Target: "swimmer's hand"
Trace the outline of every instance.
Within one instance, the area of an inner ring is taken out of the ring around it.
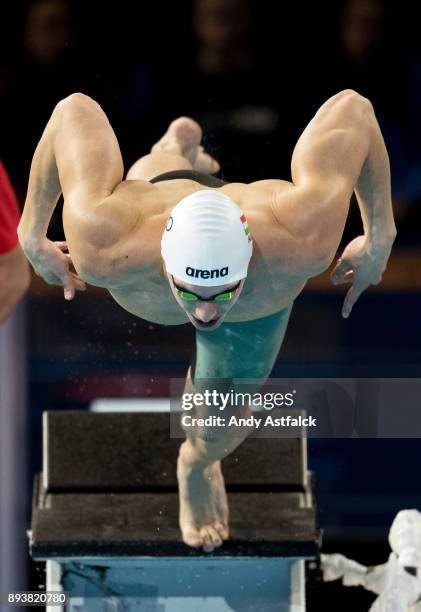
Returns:
[[[392,247],[393,241],[388,241],[383,244],[378,244],[374,245],[370,243],[366,236],[358,236],[347,245],[331,274],[331,279],[334,285],[349,283],[352,285],[346,295],[342,309],[342,317],[348,318],[354,305],[362,293],[371,285],[376,285],[380,283],[388,261]]]
[[[66,300],[73,300],[76,290],[82,291],[86,290],[86,283],[74,272],[69,268],[72,264],[71,256],[68,252],[67,242],[63,241],[54,242],[45,238],[37,245],[36,249],[29,250],[25,250],[25,253],[32,265],[36,274],[44,279],[49,284],[62,286],[64,289],[64,296]]]

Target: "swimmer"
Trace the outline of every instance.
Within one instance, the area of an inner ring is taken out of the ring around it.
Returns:
[[[0,325],[3,323],[29,287],[30,276],[28,263],[18,242],[17,229],[20,217],[20,213],[15,194],[3,164],[0,161]]]
[[[381,281],[396,233],[392,210],[389,159],[371,102],[352,90],[344,90],[324,103],[301,135],[292,156],[292,181],[274,179],[228,184],[212,176],[220,166],[201,146],[201,127],[186,116],[174,120],[149,154],[136,161],[123,180],[123,163],[117,139],[101,107],[90,98],[78,92],[57,103],[33,156],[25,207],[19,229],[20,242],[35,271],[49,283],[63,286],[66,300],[90,284],[105,287],[123,308],[143,319],[168,326],[190,322],[196,329],[196,354],[187,376],[186,391],[193,391],[203,378],[257,379],[263,383],[270,374],[282,342],[293,303],[309,279],[326,270],[335,257],[342,235],[351,197],[355,190],[365,231],[348,244],[331,274],[334,284],[350,283],[341,312],[347,318],[363,290]],[[188,435],[180,448],[177,469],[180,499],[180,526],[184,543],[211,552],[228,538],[228,505],[220,462],[247,437],[215,437],[205,430],[202,435]],[[45,235],[60,193],[64,195],[63,221],[66,243],[52,243]]]

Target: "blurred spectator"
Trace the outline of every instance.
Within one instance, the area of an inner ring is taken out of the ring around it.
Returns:
[[[393,191],[398,217],[408,209],[405,223],[415,240],[421,190],[419,140],[421,136],[421,71],[418,59],[407,52],[411,42],[407,33],[411,16],[406,7],[380,0],[334,0],[304,7],[287,3],[262,4],[254,0],[191,0],[163,5],[141,5],[124,0],[118,8],[93,0],[88,3],[65,0],[18,0],[6,8],[21,6],[19,28],[3,18],[1,63],[8,65],[0,67],[0,154],[8,168],[20,200],[24,197],[30,161],[45,124],[58,100],[77,90],[93,96],[105,109],[118,136],[127,166],[150,148],[177,114],[191,115],[203,125],[206,147],[221,161],[223,178],[248,182],[267,177],[289,178],[291,154],[296,140],[321,103],[340,89],[352,87],[372,100],[388,146],[392,165]],[[53,219],[53,238],[61,239],[57,223]],[[400,223],[398,241],[403,237]]]
[[[24,27],[23,43],[27,53],[34,63],[40,66],[49,66],[56,65],[62,60],[67,48],[71,42],[72,34],[70,23],[70,16],[68,4],[62,0],[37,0],[30,5],[27,12]]]
[[[377,59],[383,50],[386,39],[385,7],[382,0],[347,0],[345,3],[341,13],[339,27],[339,35],[342,45],[344,57],[348,59],[350,65],[359,66],[369,66],[372,61]]]
[[[250,2],[246,0],[194,0],[192,8],[192,30],[197,42],[196,59],[196,66],[203,74],[218,74],[244,68],[249,68],[253,63],[253,55],[251,47],[252,23],[252,14]]]
[[[8,178],[6,170],[0,161],[0,325],[11,311],[28,288],[30,276],[28,263],[18,243],[17,231],[20,215],[13,189]]]
[[[0,143],[0,153],[7,166],[18,193],[19,199],[23,199],[26,187],[30,163],[36,145],[55,104],[63,97],[84,86],[84,71],[73,51],[73,29],[70,5],[66,0],[31,0],[25,7],[19,20],[20,31],[16,37],[15,47],[10,48],[9,60],[7,68],[7,84],[3,89],[0,105],[0,122],[2,137]]]
[[[177,39],[168,41],[168,47],[173,51],[159,62],[140,66],[134,74],[129,95],[127,119],[132,126],[138,122],[136,132],[150,143],[154,142],[166,128],[169,121],[178,115],[191,115],[203,126],[206,148],[221,162],[222,176],[228,180],[248,182],[262,178],[281,177],[289,173],[289,165],[292,149],[285,145],[291,125],[291,108],[297,101],[290,93],[283,95],[282,86],[266,54],[264,23],[259,22],[255,3],[250,0],[193,0],[190,13],[191,27],[190,38],[182,35],[175,24]],[[279,146],[279,129],[283,136],[282,146]],[[137,158],[141,152],[132,150],[131,155]],[[141,126],[138,118],[141,113],[144,121]]]
[[[390,4],[382,0],[345,0],[339,15],[337,32],[338,51],[330,50],[330,60],[326,61],[324,75],[318,88],[320,98],[314,99],[314,110],[322,100],[340,89],[353,88],[372,101],[389,152],[392,174],[392,189],[395,211],[398,222],[398,242],[414,239],[418,242],[418,232],[414,234],[414,227],[421,222],[421,152],[418,145],[421,128],[421,110],[413,104],[414,99],[421,100],[421,66],[411,54],[410,44],[403,40],[405,32],[399,31],[398,22]]]
[[[192,30],[195,41],[195,55],[193,64],[186,73],[184,102],[198,118],[222,165],[222,172],[231,180],[249,181],[271,176],[272,151],[269,140],[275,135],[279,122],[276,88],[272,87],[273,79],[269,78],[259,59],[255,44],[258,33],[253,27],[254,23],[253,6],[249,0],[194,0],[192,7]],[[273,172],[280,173],[279,154]]]

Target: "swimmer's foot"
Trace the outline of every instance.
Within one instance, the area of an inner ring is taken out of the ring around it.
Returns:
[[[220,168],[219,163],[207,153],[201,144],[202,132],[200,125],[192,119],[187,117],[180,117],[170,123],[168,130],[164,135],[152,148],[152,152],[157,150],[164,151],[181,155],[187,159],[195,170],[209,174],[215,174]]]
[[[205,467],[192,464],[186,457],[185,449],[188,442],[181,444],[177,465],[177,475],[179,487],[179,522],[183,541],[188,545],[195,548],[203,547],[204,552],[210,552],[222,545],[223,540],[228,539],[228,508],[227,497],[219,460]]]

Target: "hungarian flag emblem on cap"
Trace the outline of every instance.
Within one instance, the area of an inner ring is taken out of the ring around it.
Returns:
[[[243,225],[244,231],[246,236],[248,236],[248,240],[251,241],[250,230],[247,223],[246,216],[243,214],[240,218],[241,221]]]

